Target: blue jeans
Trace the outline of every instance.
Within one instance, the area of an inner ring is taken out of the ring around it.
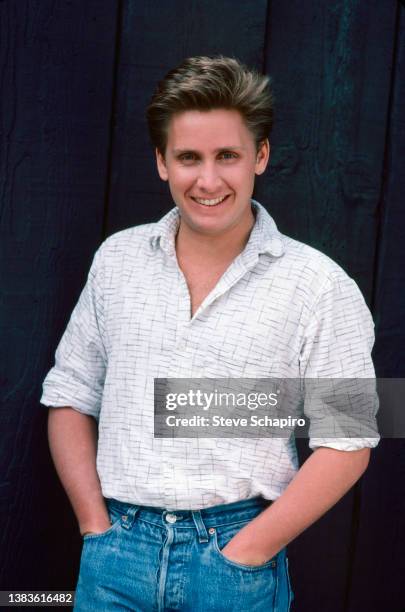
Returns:
[[[262,497],[238,502],[195,511],[158,508],[133,505],[112,499],[106,500],[112,525],[108,530],[99,534],[84,536],[83,546],[74,612],[111,612],[118,611],[145,612],[232,612],[288,612],[293,595],[290,586],[285,548],[265,564],[253,567],[230,561],[220,551],[240,529],[269,505]]]

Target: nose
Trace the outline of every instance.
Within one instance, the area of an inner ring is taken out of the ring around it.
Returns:
[[[222,185],[222,181],[219,175],[218,170],[215,163],[211,163],[207,162],[200,165],[199,168],[199,173],[196,184],[198,188],[205,192],[215,194]]]

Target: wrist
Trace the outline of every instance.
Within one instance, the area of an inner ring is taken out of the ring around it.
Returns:
[[[89,521],[91,520],[79,524],[80,534],[83,536],[90,533],[100,533],[110,528],[111,522],[108,515],[107,515],[100,519]]]
[[[108,530],[111,526],[111,525],[110,521],[107,525],[103,525],[101,528],[95,527],[91,529],[80,530],[80,533],[82,537],[89,534],[98,534]]]
[[[264,538],[263,534],[259,535],[257,528],[253,528],[252,523],[249,523],[230,540],[222,550],[225,556],[234,557],[234,560],[238,560],[244,559],[246,564],[259,565],[265,563],[274,557],[285,545],[273,539]]]
[[[86,503],[82,503],[80,507],[74,508],[81,535],[86,532],[100,530],[108,523],[110,523],[110,519],[108,509],[104,498],[96,501],[94,500],[86,500]]]

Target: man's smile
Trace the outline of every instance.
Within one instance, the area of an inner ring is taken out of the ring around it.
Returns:
[[[223,196],[213,199],[207,199],[194,197],[190,196],[194,201],[205,206],[209,206],[209,207],[218,205],[225,201],[228,198],[229,194],[224,196]]]

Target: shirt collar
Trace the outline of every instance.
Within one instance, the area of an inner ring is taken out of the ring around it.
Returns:
[[[258,202],[252,199],[252,205],[256,212],[256,220],[249,239],[248,244],[257,251],[258,254],[267,253],[278,258],[284,254],[285,248],[283,236],[279,231],[274,220],[264,207]]]
[[[256,214],[256,219],[247,244],[245,249],[252,253],[258,254],[266,253],[276,257],[280,257],[284,254],[285,248],[283,236],[279,231],[273,219],[264,207],[258,202],[252,199],[251,202]],[[156,223],[150,236],[150,241],[153,248],[161,247],[167,254],[172,255],[175,253],[175,238],[180,222],[180,215],[178,207],[174,207],[163,217]]]

